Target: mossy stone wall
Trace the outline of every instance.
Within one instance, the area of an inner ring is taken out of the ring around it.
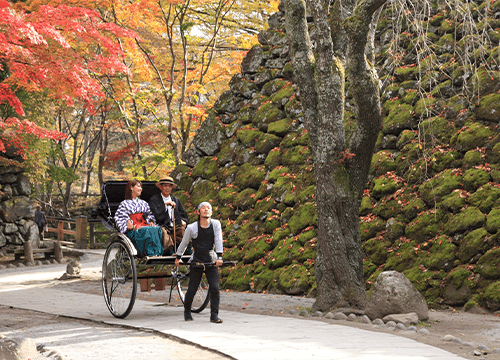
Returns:
[[[500,253],[500,137],[497,126],[500,120],[498,87],[499,70],[493,66],[488,73],[481,72],[469,85],[481,95],[477,102],[467,100],[461,93],[464,76],[470,69],[456,61],[451,61],[456,24],[447,12],[440,11],[436,1],[429,34],[437,55],[420,65],[430,71],[420,80],[418,68],[411,57],[413,42],[404,35],[400,39],[408,46],[405,64],[388,75],[389,36],[391,21],[383,15],[378,26],[377,51],[380,67],[384,121],[376,146],[368,182],[360,209],[360,229],[365,253],[364,270],[368,290],[382,270],[402,271],[424,296],[430,306],[469,306],[476,302],[493,310],[500,309]],[[259,35],[260,45],[251,49],[242,63],[242,72],[234,77],[227,92],[217,101],[209,118],[211,133],[205,126],[198,132],[185,160],[187,165],[179,166],[172,174],[179,185],[177,193],[182,194],[187,210],[193,214],[195,206],[202,200],[212,202],[214,214],[224,224],[225,258],[239,261],[237,266],[221,269],[221,287],[239,290],[260,291],[315,296],[314,266],[316,251],[315,176],[307,132],[303,122],[300,95],[294,82],[287,42],[284,36],[284,13],[280,11],[269,18],[270,28]],[[431,60],[447,61],[443,69],[451,75],[435,87],[430,87],[431,77],[438,74]],[[491,59],[498,59],[500,37],[492,37]],[[350,127],[353,111],[351,98],[346,100],[346,126]],[[416,90],[419,82],[424,92]]]

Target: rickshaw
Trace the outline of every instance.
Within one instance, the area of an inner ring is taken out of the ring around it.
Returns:
[[[166,285],[170,285],[169,303],[172,299],[172,293],[176,290],[180,300],[184,303],[189,277],[189,265],[190,255],[184,255],[181,259],[181,266],[175,267],[175,256],[139,257],[134,243],[124,234],[120,233],[114,219],[114,215],[119,205],[124,198],[127,181],[108,181],[102,185],[102,196],[94,215],[100,218],[105,227],[113,232],[106,241],[106,248],[102,268],[102,286],[105,303],[112,315],[118,318],[125,318],[130,314],[135,302],[139,282],[142,291],[151,291],[151,285],[154,278],[155,290],[164,290]],[[208,282],[204,274],[194,298],[191,312],[198,313],[203,311],[209,303],[208,290]],[[140,198],[147,202],[155,194],[160,192],[153,181],[141,181],[143,190]],[[223,262],[225,266],[234,262]],[[203,266],[210,264],[197,264]]]

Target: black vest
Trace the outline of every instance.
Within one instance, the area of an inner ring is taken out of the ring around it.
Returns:
[[[211,263],[212,259],[209,252],[214,249],[214,239],[215,237],[212,222],[207,229],[200,226],[200,222],[198,220],[198,233],[197,238],[192,239],[192,245],[194,250],[194,254],[193,261],[198,262],[207,263]]]

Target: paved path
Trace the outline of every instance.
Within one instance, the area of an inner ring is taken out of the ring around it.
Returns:
[[[397,360],[453,360],[464,359],[449,352],[402,337],[390,334],[370,331],[312,320],[258,315],[229,311],[220,311],[220,317],[224,320],[224,324],[214,324],[209,322],[209,314],[206,310],[200,314],[193,314],[195,321],[186,323],[183,319],[183,311],[182,307],[161,306],[161,304],[137,300],[131,313],[126,319],[115,319],[107,309],[102,296],[77,293],[36,285],[15,285],[23,279],[45,278],[52,279],[61,276],[65,269],[65,265],[51,265],[45,269],[41,267],[12,271],[8,269],[0,271],[0,304],[30,310],[117,325],[136,328],[143,330],[155,330],[219,352],[240,360],[253,359],[302,359]],[[92,261],[82,262],[82,269],[93,269],[100,270],[99,261],[90,256]]]

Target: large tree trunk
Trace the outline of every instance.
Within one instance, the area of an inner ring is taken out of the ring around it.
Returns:
[[[363,254],[359,231],[359,207],[381,121],[380,110],[380,99],[377,74],[365,59],[365,49],[371,49],[367,44],[374,13],[386,0],[363,0],[355,9],[356,1],[335,2],[330,8],[330,0],[308,0],[308,8],[313,18],[317,36],[314,54],[309,36],[305,0],[286,0],[286,29],[290,44],[290,52],[299,88],[306,126],[308,130],[315,165],[318,224],[318,244],[315,271],[318,293],[314,308],[321,311],[336,307],[364,308],[367,300],[363,276]],[[349,87],[357,104],[356,130],[347,140],[344,125],[345,70],[354,81]],[[347,49],[346,69],[343,62]]]

